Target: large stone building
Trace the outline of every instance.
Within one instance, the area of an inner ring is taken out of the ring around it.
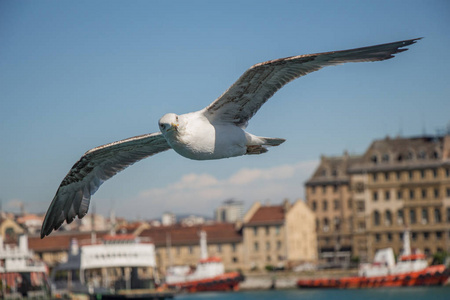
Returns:
[[[403,231],[407,228],[411,231],[411,246],[420,250],[427,254],[450,250],[450,135],[440,137],[429,137],[384,139],[374,141],[362,156],[323,157],[318,168],[306,185],[307,204],[316,212],[316,222],[319,241],[320,258],[327,262],[342,261],[344,250],[346,257],[350,256],[357,257],[364,261],[371,260],[376,250],[391,246],[397,254],[401,252]],[[338,212],[334,211],[337,204]]]

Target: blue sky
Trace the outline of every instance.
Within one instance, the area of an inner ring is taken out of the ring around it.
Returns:
[[[316,166],[321,154],[340,155],[345,150],[355,154],[363,153],[372,141],[386,136],[432,134],[448,125],[450,120],[450,33],[450,3],[445,1],[24,1],[0,1],[0,197],[6,210],[16,210],[20,201],[28,211],[44,213],[64,176],[85,151],[102,144],[157,130],[157,120],[167,112],[183,113],[202,109],[220,95],[251,65],[268,60],[295,55],[353,48],[419,37],[426,37],[393,59],[383,62],[350,64],[326,68],[290,83],[269,100],[250,122],[247,130],[258,135],[287,138],[287,142],[263,155],[242,157],[215,161],[190,161],[170,151],[138,163],[106,182],[92,198],[98,212],[106,213],[113,207],[119,216],[131,218],[155,218],[163,212],[212,214],[212,210],[228,197],[243,200],[248,207],[254,200],[277,203],[285,199],[304,198],[303,185]]]

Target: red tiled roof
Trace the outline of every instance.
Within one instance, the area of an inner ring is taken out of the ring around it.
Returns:
[[[280,224],[284,222],[285,216],[284,209],[282,205],[277,205],[279,206],[261,206],[254,214],[251,218],[245,225],[254,225],[275,224]]]
[[[79,245],[85,244],[85,242],[91,239],[91,232],[62,232],[55,232],[48,236],[42,239],[37,235],[28,237],[28,245],[30,249],[36,252],[55,251],[67,251],[70,247],[70,243],[72,239],[76,239]],[[105,231],[106,232],[96,232],[96,238],[99,239],[109,233]]]
[[[210,244],[242,242],[242,235],[235,229],[234,224],[224,223],[219,223],[211,225],[184,226],[176,225],[172,226],[154,227],[145,230],[138,236],[143,237],[147,237],[151,238],[156,247],[161,246],[165,246],[169,243],[172,245],[198,245],[200,240],[199,231],[204,230],[207,234],[207,243]]]

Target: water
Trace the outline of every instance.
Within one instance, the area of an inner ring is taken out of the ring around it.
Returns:
[[[244,291],[224,293],[214,292],[178,295],[173,299],[178,300],[204,300],[208,299],[219,300],[270,300],[274,299],[299,300],[358,300],[356,299],[371,300],[379,299],[386,300],[395,300],[399,299],[412,300],[426,299],[435,300],[450,300],[450,287],[410,287],[406,288],[367,289],[355,290],[339,290],[335,289],[319,290],[302,290],[298,289],[286,290],[262,291]]]

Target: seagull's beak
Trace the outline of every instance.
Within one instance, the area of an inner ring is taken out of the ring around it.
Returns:
[[[171,122],[171,126],[168,131],[178,131],[178,124],[172,123]]]

